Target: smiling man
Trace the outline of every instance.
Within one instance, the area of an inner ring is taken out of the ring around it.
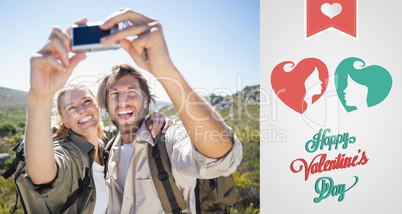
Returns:
[[[124,64],[114,66],[112,70],[113,73],[105,77],[103,82],[100,89],[103,93],[99,93],[100,97],[99,97],[103,102],[102,104],[108,112],[112,122],[119,130],[121,135],[125,142],[131,142],[138,130],[136,128],[140,127],[145,117],[149,112],[149,104],[154,98],[151,96],[147,82],[142,75],[129,65]]]
[[[106,45],[118,42],[130,55],[137,65],[153,74],[160,82],[166,91],[181,120],[182,125],[172,126],[166,132],[164,142],[171,165],[172,176],[185,201],[186,205],[179,213],[196,213],[196,198],[194,190],[196,186],[197,178],[206,179],[229,175],[235,171],[242,158],[242,146],[230,127],[228,127],[220,116],[205,99],[196,94],[173,64],[168,53],[161,26],[158,21],[149,18],[130,10],[124,10],[115,13],[107,19],[101,28],[108,29],[120,22],[130,22],[132,26],[102,39],[102,43]],[[147,82],[141,74],[132,67],[126,64],[113,66],[112,73],[104,78],[98,91],[99,106],[107,111],[113,123],[118,129],[120,133],[116,138],[110,152],[106,181],[110,188],[110,195],[108,213],[165,213],[154,185],[149,164],[148,145],[154,146],[153,138],[157,133],[151,133],[145,125],[144,118],[149,110],[149,104],[153,100]],[[138,37],[132,41],[126,38],[131,36]]]

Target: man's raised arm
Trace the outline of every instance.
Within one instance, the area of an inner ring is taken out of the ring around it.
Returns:
[[[196,149],[201,153],[208,157],[215,158],[221,158],[231,150],[233,144],[232,133],[220,116],[207,101],[194,92],[187,82],[176,68],[170,59],[160,23],[157,21],[130,10],[126,9],[113,14],[104,23],[100,28],[108,29],[118,23],[128,21],[132,25],[117,33],[104,38],[100,41],[106,45],[120,41],[121,45],[130,55],[138,66],[149,71],[159,80],[166,91],[174,106]],[[127,39],[128,36],[139,36],[133,40]]]

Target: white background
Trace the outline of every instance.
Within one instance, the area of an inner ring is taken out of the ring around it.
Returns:
[[[402,1],[396,0],[379,1],[375,0],[359,0],[358,5],[358,41],[333,30],[327,31],[313,38],[305,40],[305,0],[270,0],[261,2],[261,35],[261,53],[260,57],[261,73],[260,77],[261,89],[261,213],[402,213],[402,154],[402,143],[400,134],[402,130],[401,118],[402,44]],[[393,82],[391,92],[383,102],[365,111],[355,111],[347,113],[336,96],[333,75],[338,64],[347,57],[358,57],[366,62],[366,66],[373,65],[382,66],[390,72]],[[282,61],[292,61],[296,64],[303,59],[312,56],[323,61],[328,68],[330,79],[327,90],[319,100],[307,109],[304,116],[289,108],[272,93],[270,76],[272,69]],[[304,170],[296,174],[290,171],[290,165],[293,160],[303,158],[309,163],[317,154],[328,153],[328,158],[333,159],[340,153],[353,157],[359,149],[365,151],[369,160],[366,165],[310,175],[308,181],[304,181]],[[358,140],[347,148],[329,151],[327,149],[313,153],[305,152],[305,143],[317,133],[319,126],[334,129],[330,134],[335,134],[347,132]],[[343,201],[338,203],[338,197],[330,197],[317,204],[312,200],[319,195],[313,190],[316,180],[324,176],[333,178],[336,184],[346,184],[346,189],[353,184],[355,175],[361,178],[356,186],[347,192]],[[286,135],[286,140],[279,142],[278,135]],[[318,124],[315,129],[311,127],[313,122]]]

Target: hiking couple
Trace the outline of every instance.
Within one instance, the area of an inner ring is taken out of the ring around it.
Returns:
[[[69,30],[65,31],[55,27],[44,47],[31,58],[31,87],[27,97],[28,111],[25,144],[26,176],[24,180],[27,188],[22,194],[22,198],[31,195],[37,197],[40,203],[31,204],[25,201],[25,206],[37,213],[58,213],[62,211],[69,213],[164,213],[151,175],[148,145],[154,145],[154,139],[164,122],[158,122],[164,116],[157,112],[151,116],[152,122],[144,120],[149,111],[149,104],[153,100],[147,82],[143,76],[131,66],[124,64],[114,66],[111,73],[102,79],[96,98],[85,86],[72,86],[63,88],[74,68],[86,57],[84,53],[77,53],[69,59],[71,39]],[[186,206],[182,213],[196,213],[196,196],[194,192],[198,178],[207,179],[229,175],[235,171],[242,159],[242,146],[233,132],[209,103],[194,92],[170,59],[161,26],[157,21],[127,9],[112,14],[100,27],[107,30],[118,23],[128,21],[132,26],[101,40],[103,44],[108,45],[119,41],[122,47],[132,58],[136,65],[148,71],[158,79],[166,91],[173,105],[178,112],[182,125],[171,125],[165,128],[164,142],[171,166],[171,174],[184,199]],[[51,112],[52,100],[57,91],[57,107],[60,117],[59,128],[53,136],[51,128]],[[102,129],[99,108],[106,110],[116,129]],[[81,174],[87,174],[89,178],[85,189],[80,191],[73,201],[69,198],[85,180]],[[108,141],[113,141],[110,151],[108,162],[104,160],[105,146]],[[75,24],[85,24],[87,20],[83,19]],[[126,39],[130,36],[139,36],[133,40]],[[85,165],[89,165],[89,170],[83,170]],[[147,60],[142,59],[146,50]],[[71,205],[66,206],[66,201],[70,201]],[[108,167],[105,175],[104,165]]]

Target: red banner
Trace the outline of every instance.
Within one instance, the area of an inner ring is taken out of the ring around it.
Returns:
[[[322,31],[332,27],[340,31],[357,38],[357,0],[307,0],[306,11],[306,16],[307,38]]]

